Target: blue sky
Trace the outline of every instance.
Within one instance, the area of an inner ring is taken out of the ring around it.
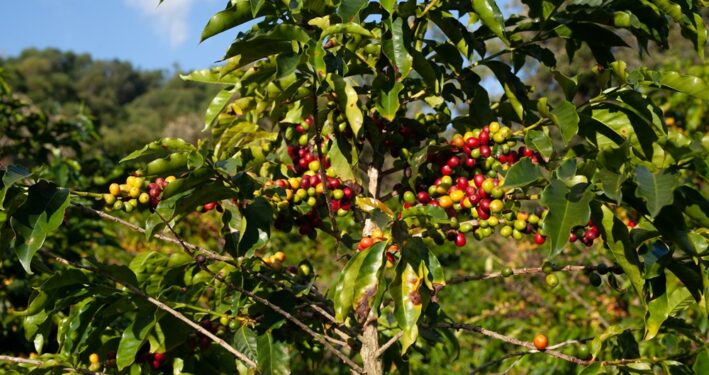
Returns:
[[[24,49],[31,47],[39,48],[52,47],[79,52],[87,52],[96,58],[129,60],[138,67],[148,69],[170,69],[176,63],[184,70],[208,67],[221,57],[236,33],[228,32],[199,44],[199,34],[211,15],[224,8],[227,2],[223,0],[167,0],[158,7],[158,0],[1,0],[0,5],[0,56],[14,56]]]
[[[209,67],[222,57],[224,52],[236,34],[235,30],[218,35],[200,44],[199,36],[203,27],[212,15],[226,6],[227,0],[167,0],[158,7],[158,0],[0,0],[0,57],[18,55],[23,49],[31,47],[40,48],[53,47],[82,53],[87,51],[95,58],[128,60],[138,67],[145,69],[171,69],[176,62],[182,71]],[[509,0],[498,0],[504,13],[508,13]]]

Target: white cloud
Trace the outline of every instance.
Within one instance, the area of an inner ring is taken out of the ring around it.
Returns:
[[[159,0],[125,0],[127,5],[137,10],[152,21],[155,32],[168,41],[172,47],[177,47],[187,40],[189,33],[188,19],[194,0],[166,0],[158,6]]]

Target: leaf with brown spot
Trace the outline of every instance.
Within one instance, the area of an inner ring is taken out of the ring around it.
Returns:
[[[359,322],[364,322],[367,318],[372,308],[373,300],[377,293],[383,268],[385,263],[385,254],[386,242],[379,242],[364,252],[366,255],[362,262],[354,285],[353,302],[353,307],[355,310],[357,318]]]
[[[424,302],[420,290],[421,286],[424,282],[424,273],[425,265],[423,261],[416,256],[406,256],[406,247],[404,250],[405,256],[397,267],[397,271],[396,276],[391,285],[390,292],[393,298],[395,306],[394,310],[394,314],[400,328],[404,333],[401,338],[402,350],[404,354],[410,346],[415,342],[418,335],[418,328],[417,323],[423,309]],[[409,254],[413,253],[409,249]]]

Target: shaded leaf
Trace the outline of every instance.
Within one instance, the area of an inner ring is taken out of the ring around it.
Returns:
[[[283,343],[278,342],[274,342],[273,338],[270,332],[258,337],[257,341],[258,355],[258,365],[261,374],[268,375],[275,375],[290,374],[287,349]]]
[[[541,196],[541,203],[547,207],[549,211],[543,222],[544,231],[548,238],[551,248],[550,250],[552,254],[556,253],[562,249],[568,242],[571,229],[577,226],[584,226],[589,220],[591,214],[589,204],[594,194],[584,186],[580,185],[570,188],[561,180],[553,180],[550,184],[543,192]]]
[[[15,244],[15,251],[23,267],[27,273],[32,274],[30,267],[32,258],[37,251],[41,248],[48,234],[57,229],[62,223],[64,219],[64,213],[70,202],[68,189],[60,188],[53,184],[44,180],[40,181],[29,188],[27,200],[17,210],[10,219],[10,224],[16,235]]]
[[[664,206],[671,205],[674,200],[674,190],[679,183],[676,177],[668,169],[657,173],[652,173],[645,167],[641,165],[636,167],[635,172],[635,178],[637,185],[636,193],[639,197],[644,199],[647,205],[648,210],[654,218]]]

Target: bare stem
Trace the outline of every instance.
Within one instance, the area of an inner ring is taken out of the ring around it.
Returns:
[[[447,281],[448,285],[458,284],[470,281],[477,281],[486,280],[504,277],[501,272],[493,272],[489,273],[473,275],[466,275],[455,277]],[[577,272],[592,271],[597,268],[594,266],[569,265],[558,269],[554,269],[554,272]],[[531,275],[540,273],[544,273],[542,267],[527,267],[525,268],[512,269],[513,275]]]
[[[435,326],[441,328],[449,328],[478,333],[505,342],[530,349],[530,354],[539,352],[580,365],[587,365],[593,362],[590,360],[586,360],[573,356],[565,354],[550,348],[541,351],[536,349],[536,348],[532,343],[519,340],[513,337],[504,335],[478,326],[459,323],[440,323]]]
[[[119,218],[102,211],[93,209],[85,206],[77,206],[97,215],[102,218],[122,225],[134,231],[141,233],[145,233],[145,229]],[[210,250],[198,246],[193,244],[183,243],[186,246],[192,250],[201,253],[211,259],[227,262],[233,264],[234,260],[232,257],[219,254]],[[180,245],[180,241],[176,238],[154,233],[153,237],[171,243]]]
[[[385,351],[395,343],[403,336],[404,332],[402,331],[400,332],[399,332],[383,345],[382,345],[376,353],[377,357],[381,357],[381,355],[383,355]]]

